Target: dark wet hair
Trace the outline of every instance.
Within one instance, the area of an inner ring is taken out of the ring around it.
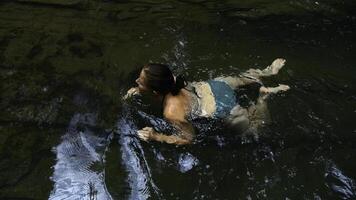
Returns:
[[[180,90],[186,86],[186,82],[182,75],[178,75],[174,81],[174,76],[172,72],[167,65],[161,64],[151,63],[144,66],[143,69],[145,72],[146,78],[146,82],[145,82],[149,88],[161,94],[166,94],[170,92],[174,96],[178,94]]]

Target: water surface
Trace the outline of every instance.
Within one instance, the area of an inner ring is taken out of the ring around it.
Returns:
[[[276,1],[73,1],[18,0],[1,2],[0,7],[0,72],[1,78],[0,149],[0,198],[5,199],[114,199],[355,199],[356,161],[355,149],[356,87],[355,33],[356,28],[355,3],[351,1],[312,1],[298,0],[286,2]],[[157,109],[149,109],[145,104],[136,106],[142,110],[138,113],[133,104],[122,103],[121,97],[132,84],[137,67],[148,62],[168,63],[176,73],[183,73],[189,81],[199,81],[223,75],[234,75],[250,68],[263,68],[279,57],[285,58],[288,62],[279,75],[263,80],[266,85],[288,84],[292,90],[269,98],[268,104],[273,122],[256,136],[242,136],[216,122],[206,121],[197,125],[199,132],[196,144],[185,147],[178,147],[162,144],[141,142],[135,135],[136,130],[150,124],[161,130],[169,130],[169,126],[161,118]]]

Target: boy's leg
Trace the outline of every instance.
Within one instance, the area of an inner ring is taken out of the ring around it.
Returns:
[[[235,90],[240,87],[247,85],[253,84],[254,83],[258,83],[262,85],[262,82],[258,79],[257,78],[240,75],[239,76],[235,76],[219,77],[218,77],[213,80],[225,82],[228,85],[234,90]]]
[[[249,118],[249,114],[247,109],[243,108],[239,105],[238,104],[230,111],[230,115],[226,120],[229,125],[230,126],[234,128],[237,132],[242,133],[249,128],[250,124]]]
[[[274,60],[272,64],[263,70],[257,69],[250,69],[243,73],[238,76],[217,77],[217,78],[213,79],[217,81],[222,81],[229,85],[232,89],[236,89],[239,87],[255,83],[259,83],[259,84],[263,85],[260,79],[258,78],[263,77],[265,77],[278,74],[279,70],[285,65],[286,60],[284,59],[279,58],[279,59]]]
[[[280,84],[279,86],[275,87],[266,87],[262,86],[260,89],[260,93],[258,98],[257,103],[251,106],[247,109],[240,107],[242,106],[237,105],[231,110],[230,115],[227,119],[227,122],[238,131],[241,133],[246,132],[244,131],[254,134],[257,132],[260,127],[270,122],[270,114],[267,105],[266,98],[271,94],[275,94],[279,92],[286,91],[289,89],[289,86]]]
[[[286,91],[290,89],[291,88],[287,85],[280,84],[279,86],[275,87],[266,87],[262,86],[259,90],[259,96],[255,105],[250,106],[248,109],[249,117],[250,122],[251,120],[251,126],[256,126],[253,128],[257,129],[260,125],[266,124],[270,122],[270,116],[266,100],[270,95],[271,94],[277,94],[275,93]]]
[[[271,65],[262,70],[258,69],[250,69],[248,70],[244,73],[242,74],[245,75],[255,77],[255,78],[266,77],[278,74],[279,70],[285,65],[286,60],[281,58],[278,58],[273,61]]]

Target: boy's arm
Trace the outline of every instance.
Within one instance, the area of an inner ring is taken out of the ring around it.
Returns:
[[[153,140],[170,144],[183,145],[192,143],[194,136],[194,128],[192,124],[188,121],[185,118],[185,113],[180,110],[179,110],[174,109],[164,113],[164,115],[165,119],[171,123],[178,131],[178,135],[167,135],[160,133],[156,132],[153,128],[149,127],[146,127],[138,131],[138,134],[141,139],[146,141],[151,140]]]

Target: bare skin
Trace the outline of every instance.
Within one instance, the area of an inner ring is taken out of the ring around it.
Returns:
[[[191,109],[190,105],[190,101],[191,103],[189,92],[185,90],[181,90],[178,94],[174,96],[169,93],[165,95],[160,94],[155,91],[149,90],[145,83],[145,72],[146,71],[142,70],[139,77],[136,81],[138,87],[131,88],[123,98],[127,98],[133,95],[143,93],[151,93],[157,100],[157,102],[163,102],[163,115],[166,120],[179,130],[178,135],[168,135],[161,133],[156,132],[152,127],[145,127],[138,131],[139,138],[145,141],[150,141],[152,140],[160,142],[164,142],[169,144],[184,145],[192,143],[194,136],[194,128],[190,122],[185,118]]]
[[[230,116],[227,117],[226,120],[229,125],[233,127],[240,132],[244,132],[249,129],[249,132],[256,133],[259,127],[270,121],[270,117],[268,109],[266,100],[270,95],[289,90],[291,88],[287,85],[280,84],[276,87],[267,87],[261,86],[259,90],[259,96],[255,104],[247,108],[243,108],[239,105],[236,105],[230,112]],[[254,83],[262,83],[260,80],[261,77],[266,77],[278,74],[279,70],[282,69],[286,62],[285,59],[278,58],[269,66],[262,70],[258,69],[250,69],[243,73],[238,77],[219,77],[214,80],[218,80],[223,81],[229,85],[234,89],[236,89],[242,86]]]
[[[139,138],[145,141],[153,141],[164,142],[169,144],[182,145],[191,144],[195,136],[193,125],[187,120],[187,116],[190,112],[191,108],[191,99],[189,92],[186,90],[182,90],[175,96],[169,93],[165,95],[159,94],[158,92],[150,90],[145,83],[145,71],[142,70],[139,77],[136,81],[138,87],[131,88],[123,98],[128,98],[133,95],[147,93],[152,94],[157,100],[157,102],[163,102],[163,115],[166,120],[179,130],[178,135],[168,135],[156,132],[152,127],[145,127],[142,129],[137,131]],[[268,112],[265,100],[269,95],[288,90],[290,86],[284,85],[280,85],[276,87],[266,87],[262,86],[260,89],[260,94],[258,99],[256,105],[252,106],[247,109],[241,108],[238,104],[232,109],[230,115],[227,119],[228,122],[233,125],[245,127],[244,130],[248,128],[253,124],[258,124],[261,120],[254,120],[257,118],[261,118],[261,115],[267,115]],[[236,89],[242,86],[258,82],[261,83],[260,78],[278,74],[279,70],[285,65],[285,59],[276,59],[272,64],[263,70],[255,69],[250,69],[238,76],[234,77],[219,77],[214,80],[223,81],[228,84],[231,88]]]
[[[262,70],[258,69],[250,69],[243,73],[238,76],[217,77],[214,80],[222,81],[228,84],[231,88],[236,89],[243,86],[255,83],[262,83],[260,79],[260,78],[265,77],[266,77],[278,74],[279,70],[285,65],[286,61],[285,59],[279,58],[275,60],[274,60],[271,65]]]
[[[262,86],[259,90],[259,96],[256,102],[256,104],[252,105],[247,108],[243,108],[238,104],[230,111],[230,115],[226,119],[229,125],[233,127],[241,133],[249,130],[248,132],[253,134],[257,133],[259,128],[270,121],[270,116],[266,100],[271,94],[275,94],[277,93],[286,91],[290,89],[289,86],[280,84],[279,86],[275,87],[266,87]]]

